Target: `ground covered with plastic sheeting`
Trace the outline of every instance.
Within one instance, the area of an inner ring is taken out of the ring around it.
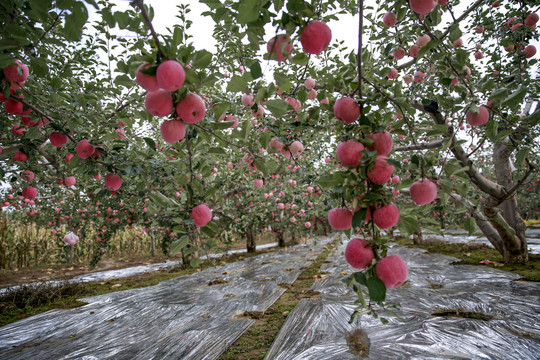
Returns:
[[[540,359],[540,283],[520,281],[518,275],[491,268],[467,265],[449,265],[457,259],[447,256],[427,253],[423,250],[396,246],[390,249],[389,254],[398,254],[407,262],[409,269],[409,279],[401,288],[388,290],[387,301],[401,303],[401,308],[396,312],[403,321],[386,313],[389,324],[385,325],[370,315],[359,315],[353,324],[348,323],[355,306],[356,294],[341,281],[346,273],[353,270],[344,259],[345,244],[336,248],[321,269],[324,276],[316,281],[311,289],[320,292],[320,298],[303,299],[291,312],[275,340],[265,359],[305,360],[310,359],[442,359]]]
[[[309,244],[304,244],[246,259],[220,267],[208,269],[198,273],[169,280],[155,286],[113,293],[82,299],[90,304],[75,309],[50,311],[0,328],[0,359],[161,359],[165,358],[186,359],[215,359],[247,329],[255,322],[245,312],[267,310],[286,289],[279,284],[292,284],[305,267],[309,266],[332,239],[325,238]]]
[[[61,281],[50,281],[30,283],[29,285],[35,286],[46,285],[51,285],[56,286],[64,284],[66,282],[74,283],[98,281],[102,281],[111,278],[120,278],[129,277],[141,274],[155,272],[161,269],[171,268],[182,264],[182,260],[176,260],[152,264],[130,267],[119,269],[94,272],[74,277],[73,278]],[[20,288],[25,285],[17,285],[0,289],[0,295],[4,294],[10,291]],[[265,249],[278,246],[278,243],[270,243],[268,244],[260,245],[255,248],[258,250]],[[224,254],[236,254],[246,252],[245,248],[240,250],[232,250]],[[218,254],[210,254],[209,258],[218,258],[224,255],[222,252]],[[203,260],[207,259],[207,256],[203,256],[199,259]]]

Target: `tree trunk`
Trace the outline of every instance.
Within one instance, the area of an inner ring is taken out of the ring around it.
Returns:
[[[416,233],[413,234],[413,243],[416,245],[420,245],[424,244],[423,234],[421,230],[420,232]]]
[[[520,214],[516,191],[511,196],[502,202],[502,215],[496,209],[488,206],[483,210],[493,226],[498,232],[502,239],[504,249],[503,254],[505,264],[523,263],[528,261],[528,254],[527,243],[525,235],[526,226]],[[496,143],[493,154],[496,176],[499,183],[507,190],[513,189],[514,185],[512,170],[510,163],[511,148],[508,139]]]
[[[276,231],[276,235],[278,242],[278,246],[281,247],[285,247],[285,242],[284,235],[282,231]],[[278,230],[280,229],[275,229]]]
[[[298,244],[298,242],[296,238],[296,234],[294,230],[291,233],[291,244],[294,245]]]
[[[248,253],[255,253],[256,251],[256,244],[255,237],[252,230],[249,228],[245,230],[246,242],[246,249]]]
[[[151,241],[151,256],[154,257],[155,255],[155,236],[154,232],[152,232],[150,233]]]

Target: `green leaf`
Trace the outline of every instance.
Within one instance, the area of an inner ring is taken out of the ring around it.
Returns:
[[[356,282],[357,282],[362,285],[367,286],[367,280],[366,275],[362,272],[355,272],[352,276]]]
[[[410,215],[408,216],[401,216],[398,223],[398,227],[400,231],[403,235],[410,235],[415,233],[419,233],[421,231],[420,228],[417,217],[415,216]]]
[[[192,68],[199,68],[203,69],[207,67],[212,61],[212,53],[206,50],[201,50],[196,52],[191,62]]]
[[[494,141],[495,137],[496,139],[498,127],[498,122],[492,119],[492,120],[487,123],[486,126],[486,134],[489,139],[493,141]]]
[[[277,85],[281,91],[288,91],[292,86],[292,85],[289,79],[286,75],[277,71],[275,72],[274,73],[274,78],[276,81]]]
[[[227,154],[227,153],[224,148],[218,147],[212,147],[208,149],[208,153],[223,155]]]
[[[238,15],[236,19],[240,24],[246,24],[255,21],[259,18],[260,8],[260,0],[243,0],[240,4],[238,11]]]
[[[360,227],[363,220],[364,221],[365,220],[367,213],[368,208],[363,208],[356,212],[355,211],[352,221],[352,228]]]
[[[268,170],[266,164],[266,163],[263,159],[257,158],[254,160],[254,164],[257,169],[258,170],[262,172],[266,176],[268,176]]]
[[[284,100],[280,99],[274,99],[266,102],[265,106],[272,114],[274,117],[278,118],[282,117],[288,110],[288,105]]]
[[[250,67],[251,75],[253,79],[256,79],[262,76],[262,70],[259,62],[257,61],[255,61]]]
[[[190,239],[186,234],[179,239],[177,240],[172,242],[170,248],[170,254],[173,255],[177,254],[180,251],[189,244]]]
[[[5,50],[13,48],[16,48],[20,46],[19,42],[15,41],[17,40],[9,39],[0,39],[0,50]],[[13,63],[13,62],[14,61],[10,62]]]
[[[475,232],[477,228],[476,220],[472,217],[470,217],[466,219],[464,225],[465,230],[467,230],[469,235],[473,235]]]
[[[386,296],[386,287],[383,282],[382,280],[381,280],[377,277],[371,277],[366,280],[369,296],[371,300],[377,302],[381,302],[385,300]]]
[[[227,91],[234,92],[239,92],[248,93],[249,91],[247,84],[248,86],[248,80],[245,76],[235,75],[234,75],[229,82],[227,86]]]
[[[521,104],[528,91],[527,87],[523,86],[524,85],[519,85],[519,87],[503,101],[502,106],[507,106],[511,108],[515,108],[517,106]]]
[[[151,150],[156,151],[156,144],[154,140],[148,137],[144,137],[143,139]]]
[[[518,169],[522,168],[524,163],[524,161],[527,156],[529,149],[530,148],[524,147],[517,152],[516,156],[515,167]]]
[[[342,185],[344,181],[344,177],[342,173],[343,172],[336,172],[333,174],[325,175],[321,176],[318,180],[318,183],[323,187],[327,188]]]

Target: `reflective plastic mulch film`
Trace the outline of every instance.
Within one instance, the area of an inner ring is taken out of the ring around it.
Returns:
[[[49,311],[0,328],[0,359],[166,359],[215,359],[255,322],[242,314],[246,311],[265,311],[285,290],[281,283],[292,284],[307,265],[312,262],[332,239],[324,238],[319,241],[252,257],[220,267],[207,269],[198,273],[169,280],[155,286],[112,293],[84,299],[89,304],[75,309]]]
[[[348,324],[357,296],[341,282],[345,273],[353,270],[344,259],[345,244],[335,250],[321,269],[323,277],[315,282],[311,289],[313,296],[303,300],[292,310],[274,342],[265,359],[301,360],[352,359],[364,358],[375,359],[540,359],[540,283],[519,281],[519,275],[487,267],[464,265],[449,265],[458,259],[442,255],[428,254],[422,250],[395,246],[388,252],[401,255],[409,266],[409,281],[400,288],[388,290],[386,300],[402,304],[397,313],[403,321],[389,314],[383,315],[390,323],[385,325],[370,315],[360,315],[352,325]],[[435,312],[444,313],[454,312],[456,316],[434,316]],[[461,317],[465,314],[476,318]]]

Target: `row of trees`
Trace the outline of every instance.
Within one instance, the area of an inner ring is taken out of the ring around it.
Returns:
[[[71,221],[76,233],[89,224],[100,223],[104,242],[116,226],[131,224],[171,229],[173,251],[183,251],[187,260],[213,245],[212,239],[225,231],[244,232],[251,250],[253,236],[264,231],[299,233],[311,226],[325,232],[327,213],[332,209],[346,208],[352,219],[342,218],[349,235],[361,229],[378,256],[365,273],[374,275],[374,264],[386,254],[386,241],[368,215],[396,202],[400,221],[395,224],[402,234],[419,233],[421,223],[436,231],[441,219],[432,220],[431,213],[448,214],[449,202],[467,210],[466,228],[481,230],[509,264],[528,261],[524,224],[516,194],[538,176],[539,87],[535,52],[537,8],[525,2],[395,1],[374,4],[364,1],[245,0],[241,2],[205,0],[207,21],[213,21],[218,51],[211,54],[191,36],[187,5],[178,6],[178,22],[165,34],[157,34],[152,25],[153,10],[139,0],[131,1],[133,9],[119,13],[111,1],[49,0],[7,0],[0,5],[0,69],[5,112],[0,115],[2,176],[10,182],[3,209],[23,212],[53,227],[61,221]],[[358,51],[352,51],[333,40],[325,24],[344,14],[358,15]],[[438,200],[419,209],[415,204],[404,204],[397,195],[422,178],[437,184]],[[212,211],[213,220],[200,228],[191,216],[192,209],[204,202]],[[339,158],[337,144],[353,140],[352,163]],[[392,153],[382,153],[378,138],[380,132],[393,139]],[[159,70],[160,64],[181,64],[181,73]],[[88,24],[88,7],[93,7],[100,19]],[[133,36],[118,37],[113,30],[123,29]],[[13,64],[16,59],[29,68],[27,79],[24,66]],[[400,176],[392,182],[381,173]]]

